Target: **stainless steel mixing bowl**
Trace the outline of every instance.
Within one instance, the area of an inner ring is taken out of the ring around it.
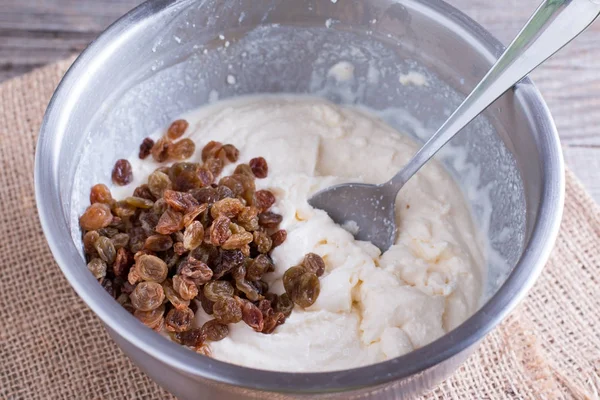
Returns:
[[[63,80],[49,106],[41,129],[36,157],[36,196],[43,229],[57,262],[74,289],[104,323],[117,344],[149,376],[181,399],[224,398],[360,397],[403,398],[422,392],[449,375],[472,352],[480,340],[511,311],[532,285],[547,260],[560,223],[564,188],[563,163],[557,134],[549,112],[533,84],[527,79],[498,101],[456,138],[440,158],[461,184],[482,232],[488,237],[488,260],[485,295],[481,309],[463,324],[435,342],[400,358],[357,369],[324,373],[269,372],[235,366],[195,354],[146,329],[105,293],[85,267],[76,217],[83,210],[91,183],[108,180],[113,160],[128,156],[141,139],[186,111],[216,99],[251,93],[312,93],[342,103],[362,104],[380,112],[391,124],[421,140],[434,131],[487,70],[503,47],[475,22],[440,0],[156,0],[143,4],[113,25],[80,56]],[[342,82],[328,72],[330,67],[341,61],[353,63],[355,79]],[[429,83],[407,82],[410,71],[422,74]]]

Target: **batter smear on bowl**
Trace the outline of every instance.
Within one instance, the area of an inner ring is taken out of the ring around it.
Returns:
[[[428,344],[466,320],[479,307],[484,260],[481,241],[473,225],[469,209],[457,185],[439,163],[431,162],[406,184],[396,201],[398,234],[395,244],[383,254],[373,244],[355,240],[349,228],[336,225],[325,212],[312,208],[307,201],[314,192],[342,182],[382,183],[391,177],[417,149],[416,144],[365,111],[309,97],[263,96],[222,101],[190,113],[153,138],[146,138],[129,160],[118,160],[117,177],[111,188],[101,184],[92,187],[91,205],[80,219],[89,269],[118,301],[148,326],[197,351],[223,361],[267,370],[316,372],[346,369],[391,359]]]

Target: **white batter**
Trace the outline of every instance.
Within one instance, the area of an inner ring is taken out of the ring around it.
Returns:
[[[393,358],[430,343],[458,325],[477,310],[482,290],[482,267],[484,263],[479,239],[461,192],[443,167],[433,161],[407,183],[397,201],[399,235],[395,245],[382,255],[371,243],[356,241],[348,231],[337,225],[324,212],[310,207],[306,201],[312,193],[338,183],[351,182],[382,183],[395,174],[416,150],[414,143],[374,117],[352,108],[342,108],[317,98],[264,96],[230,100],[206,107],[184,117],[191,123],[186,135],[196,142],[196,153],[191,161],[199,160],[202,147],[211,140],[234,144],[240,151],[240,162],[248,162],[252,157],[263,156],[269,164],[269,178],[257,180],[257,187],[272,190],[278,199],[273,210],[284,216],[281,228],[288,230],[287,241],[272,252],[277,271],[264,277],[275,293],[284,293],[281,275],[290,267],[298,264],[306,253],[313,252],[322,256],[328,269],[321,279],[321,294],[313,306],[305,310],[296,307],[290,318],[271,335],[256,333],[243,322],[230,326],[230,335],[222,341],[211,343],[212,356],[217,359],[254,368],[283,371],[328,371],[352,368]],[[132,159],[135,180],[132,185],[115,192],[116,197],[127,195],[157,167],[152,161]],[[200,308],[195,324],[200,325],[209,318]],[[233,173],[234,164],[222,174]]]

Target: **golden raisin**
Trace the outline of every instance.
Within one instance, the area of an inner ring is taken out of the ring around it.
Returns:
[[[195,145],[193,141],[188,138],[184,138],[177,142],[172,144],[168,147],[167,154],[168,158],[175,160],[184,160],[190,158],[194,153],[195,149]]]
[[[160,162],[165,162],[168,158],[168,150],[172,142],[166,137],[162,137],[155,143],[151,150],[151,154],[155,161]]]
[[[110,207],[108,205],[100,203],[94,203],[86,209],[86,210],[83,214],[79,219],[80,226],[85,230],[88,231],[100,229],[106,227],[111,223],[113,218]]]
[[[92,187],[90,194],[90,204],[98,203],[111,204],[113,200],[110,190],[106,185],[102,184],[97,184]]]
[[[131,292],[130,299],[132,304],[136,310],[145,311],[150,311],[156,309],[161,306],[165,297],[163,289],[159,283],[153,282],[142,282],[137,285],[132,293]]]
[[[168,137],[173,140],[180,138],[185,132],[190,124],[185,120],[184,119],[180,119],[173,122],[168,129],[167,134]]]

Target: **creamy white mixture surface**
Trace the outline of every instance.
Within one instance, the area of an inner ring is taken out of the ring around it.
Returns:
[[[340,107],[319,98],[266,96],[244,98],[220,102],[184,116],[190,123],[186,136],[196,141],[196,153],[191,161],[199,161],[201,148],[210,140],[234,144],[240,151],[240,162],[248,162],[252,157],[263,156],[270,166],[267,179],[257,179],[257,189],[270,189],[278,199],[273,210],[283,215],[281,227],[289,232],[286,242],[272,252],[277,271],[264,277],[274,293],[284,293],[281,276],[287,269],[298,264],[308,252],[322,255],[327,269],[321,280],[321,293],[315,304],[307,309],[295,308],[290,318],[270,336],[255,332],[243,322],[230,326],[229,337],[210,345],[214,359],[266,370],[309,372],[348,369],[393,358],[430,343],[458,325],[476,311],[481,295],[484,262],[479,238],[460,190],[440,164],[431,162],[406,184],[397,200],[397,221],[399,232],[395,245],[383,254],[372,244],[355,240],[351,233],[333,222],[324,211],[313,209],[307,202],[312,193],[338,183],[350,182],[383,183],[399,170],[416,150],[415,144],[373,116],[353,108]],[[127,195],[157,167],[153,162],[132,159],[135,180],[132,185],[115,192],[115,196]],[[195,318],[198,326],[210,318],[201,309]],[[223,174],[232,174],[235,165],[230,165]]]

